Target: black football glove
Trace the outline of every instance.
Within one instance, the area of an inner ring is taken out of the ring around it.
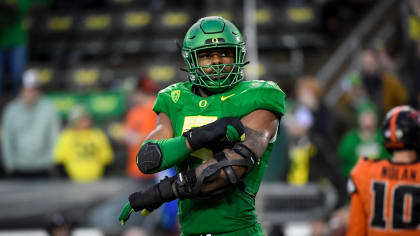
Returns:
[[[223,142],[227,140],[231,142],[243,141],[245,137],[244,134],[244,127],[240,120],[236,118],[232,117],[224,117],[206,125],[196,128],[190,130],[183,133],[183,134],[187,139],[190,145],[193,150],[197,150],[204,147],[214,147],[217,143]]]
[[[170,178],[166,177],[166,178],[160,181],[161,182],[152,186],[148,189],[142,192],[135,192],[129,196],[129,203],[126,204],[122,210],[118,219],[123,224],[128,220],[130,216],[133,211],[138,212],[136,211],[144,210],[143,215],[149,213],[158,208],[165,202],[168,202],[176,199],[176,195],[173,192],[172,187],[172,183],[175,181],[174,177]]]

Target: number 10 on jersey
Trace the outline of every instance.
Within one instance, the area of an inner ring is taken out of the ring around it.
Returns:
[[[413,185],[401,184],[394,186],[391,190],[391,194],[387,194],[388,186],[386,182],[373,181],[372,185],[373,199],[372,198],[373,214],[370,223],[371,227],[382,229],[385,229],[387,226],[394,230],[414,230],[419,228],[420,224],[420,185]],[[390,216],[387,221],[385,214],[385,209],[390,212],[387,214]],[[387,206],[386,202],[388,197],[392,197],[389,201],[389,207],[385,207]]]

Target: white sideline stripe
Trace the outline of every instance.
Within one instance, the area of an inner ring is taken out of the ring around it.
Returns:
[[[4,231],[0,231],[0,236],[48,236],[47,232],[44,230],[39,229],[35,229],[33,230],[16,230]]]
[[[32,230],[0,230],[0,236],[48,236],[47,232],[45,230],[41,229],[34,229]],[[71,236],[104,236],[104,235],[99,229],[91,228],[77,228],[72,231]]]

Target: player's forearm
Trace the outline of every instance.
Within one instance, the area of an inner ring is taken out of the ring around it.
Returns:
[[[219,175],[212,181],[204,184],[201,188],[201,192],[204,193],[208,193],[224,187],[228,185],[229,185],[229,180],[227,175],[226,175],[225,171],[220,171]],[[227,159],[232,160],[240,160],[244,158],[242,157],[231,150],[225,149],[224,152],[226,156]],[[232,166],[232,168],[235,172],[236,175],[241,178],[246,172],[248,170],[244,167],[238,166]],[[218,163],[215,159],[211,159],[202,165],[197,168],[197,173],[201,173],[204,169],[211,165]]]
[[[263,154],[267,146],[269,141],[269,137],[266,132],[257,131],[247,127],[245,128],[246,140],[241,143],[248,147],[256,156],[259,160]],[[224,169],[223,169],[215,180],[203,185],[201,189],[203,193],[211,192],[218,189],[222,188],[229,184],[229,180]],[[224,149],[223,151],[226,156],[227,160],[242,160],[245,158],[234,151],[230,149]],[[244,176],[247,171],[247,168],[243,166],[231,166],[235,173],[240,179]],[[197,168],[197,172],[203,171],[207,167],[216,163],[217,163],[217,160],[211,158],[210,162],[208,161]]]
[[[242,178],[251,167],[250,162],[257,162],[264,152],[269,142],[269,137],[266,132],[253,130],[249,128],[245,128],[246,140],[236,145],[233,148],[227,148],[223,150],[223,153],[216,154],[214,158],[208,160],[199,166],[185,173],[186,178],[197,178],[198,181],[193,181],[200,183],[199,189],[201,193],[207,193],[215,191],[224,187],[232,183],[232,179],[238,178]],[[253,156],[254,161],[250,161],[247,155],[242,155],[239,153],[246,154],[247,152]],[[245,150],[239,151],[235,148],[239,148],[239,144]],[[176,192],[175,184],[174,187],[174,192],[178,195],[180,194]],[[194,170],[194,174],[190,172]],[[234,175],[230,172],[234,171]],[[208,173],[213,172],[212,175]],[[194,187],[190,186],[192,190]]]

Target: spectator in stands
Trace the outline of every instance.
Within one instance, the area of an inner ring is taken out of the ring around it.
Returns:
[[[310,128],[308,125],[308,114],[296,108],[288,107],[288,113],[283,117],[282,122],[286,127],[290,136],[290,145],[289,149],[290,157],[290,168],[287,175],[287,182],[292,185],[303,186],[310,182],[316,182],[319,184],[333,186],[341,195],[345,194],[343,181],[339,181],[341,180],[337,167],[334,163],[330,163],[322,146],[318,146],[311,140]],[[327,215],[324,219],[316,220],[312,222],[312,235],[317,236],[323,235],[323,234],[327,229]],[[343,203],[339,203],[337,207],[341,205]]]
[[[389,153],[384,149],[382,135],[378,128],[377,111],[376,107],[372,104],[367,102],[359,107],[357,111],[357,117],[358,125],[357,129],[353,129],[346,132],[340,142],[338,150],[338,154],[341,160],[340,165],[340,172],[344,177],[348,178],[350,171],[357,162],[360,156],[367,157],[372,159],[376,159],[380,157],[389,157]]]
[[[306,76],[297,81],[296,88],[296,94],[297,100],[295,104],[291,103],[290,111],[289,115],[285,116],[283,123],[286,127],[290,138],[291,144],[290,148],[291,168],[288,175],[288,181],[299,185],[304,184],[310,180],[317,180],[326,177],[337,187],[340,187],[338,169],[338,159],[335,154],[335,138],[333,122],[333,118],[329,111],[321,101],[322,89],[314,77]],[[331,170],[326,174],[325,169]]]
[[[362,83],[362,79],[358,73],[352,73],[341,83],[342,93],[334,109],[336,117],[337,127],[340,128],[339,134],[341,135],[348,130],[356,126],[357,126],[357,122],[354,118],[357,108],[369,100],[368,96]]]
[[[420,108],[420,80],[418,79],[420,76],[420,67],[418,66],[420,63],[420,1],[416,0],[409,0],[405,1],[401,1],[401,17],[402,15],[401,23],[402,21],[401,27],[403,32],[402,36],[402,40],[404,48],[404,65],[408,72],[408,76],[410,79],[410,103],[415,107]]]
[[[52,154],[55,142],[59,132],[60,122],[59,117],[52,103],[42,96],[39,79],[36,70],[28,70],[24,73],[23,80],[23,87],[19,96],[8,104],[4,112],[2,123],[2,147],[4,167],[7,174],[16,177],[48,177],[53,166],[53,161]]]
[[[319,83],[314,77],[310,76],[304,76],[298,80],[296,86],[297,108],[296,112],[304,117],[303,124],[306,128],[310,129],[310,133],[314,140],[316,139],[325,143],[334,144],[335,142],[336,135],[334,131],[334,124],[332,115],[325,105],[322,100],[323,89]]]
[[[133,94],[133,100],[134,106],[129,110],[125,120],[125,134],[124,138],[127,148],[128,157],[126,164],[126,171],[127,175],[133,178],[150,179],[156,178],[154,175],[143,175],[139,170],[136,163],[136,157],[142,143],[143,143],[144,139],[155,127],[157,115],[152,110],[156,98],[155,95],[158,89],[155,83],[147,77],[145,76],[139,79],[138,87]]]
[[[374,50],[368,49],[362,52],[360,56],[361,70],[360,74],[361,78],[362,84],[366,93],[370,100],[374,102],[379,108],[381,113],[382,114],[394,107],[399,105],[406,104],[408,97],[407,91],[406,90],[398,78],[387,71],[383,70],[378,63],[378,59],[377,55]]]
[[[339,174],[338,165],[338,159],[335,153],[335,138],[332,116],[321,100],[322,89],[314,77],[306,76],[297,81],[296,88],[296,96],[297,100],[295,104],[288,108],[288,113],[282,120],[290,135],[290,149],[289,149],[291,165],[287,176],[287,180],[290,184],[299,185],[304,185],[309,182],[326,183],[335,188],[338,193],[339,200],[336,206],[337,208],[344,204],[346,194],[344,180]],[[320,219],[313,222],[313,235],[322,235],[322,232],[327,229],[325,219]]]
[[[27,31],[24,22],[25,18],[27,15],[30,7],[33,2],[47,3],[51,0],[22,0],[16,1],[0,0],[0,93],[4,92],[5,81],[6,77],[6,69],[9,69],[12,79],[12,87],[13,91],[17,91],[21,82],[21,77],[27,62]]]
[[[319,137],[311,134],[311,126],[314,124],[310,124],[311,114],[304,110],[298,105],[294,105],[294,107],[288,107],[288,112],[282,120],[289,135],[289,148],[290,168],[285,179],[291,184],[300,186],[312,181],[317,181],[325,179],[338,188],[340,187],[340,183],[336,181],[340,180],[336,162],[337,162],[328,147],[329,144],[315,140],[313,140]],[[328,172],[324,171],[328,168]]]
[[[379,41],[378,41],[375,46],[375,52],[377,60],[379,70],[382,71],[390,73],[394,73],[396,69],[396,64],[389,54],[386,49],[386,45],[383,42]]]
[[[361,71],[352,73],[342,82],[342,93],[338,101],[334,110],[337,120],[338,133],[342,134],[348,130],[358,125],[353,114],[357,113],[357,108],[366,102],[373,102],[379,110],[378,115],[383,113],[395,105],[403,103],[407,100],[407,93],[402,84],[392,73],[395,69],[395,65],[383,47],[378,44],[376,51],[372,50],[364,50],[360,55]]]
[[[98,129],[92,127],[92,120],[89,113],[85,107],[81,105],[77,105],[70,111],[69,118],[69,127],[62,131],[56,145],[54,153],[55,162],[59,165],[60,169],[72,180],[76,182],[84,183],[99,180],[105,173],[107,168],[113,160],[113,152],[108,139],[102,130]]]

